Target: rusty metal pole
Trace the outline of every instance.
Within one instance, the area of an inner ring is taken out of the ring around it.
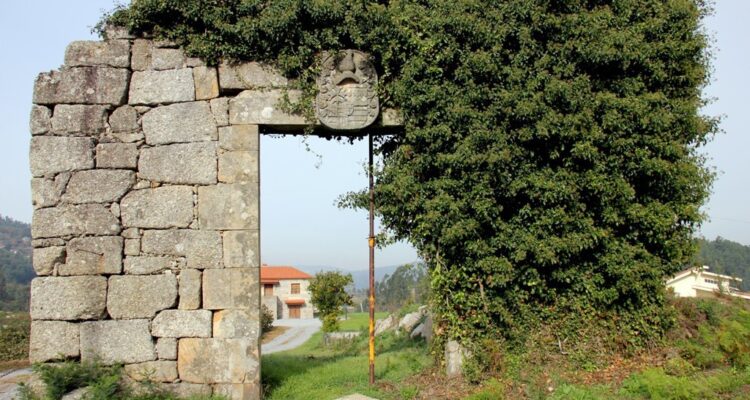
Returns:
[[[374,187],[373,136],[371,132],[368,136],[369,142],[369,158],[368,167],[370,204],[369,209],[369,308],[369,382],[372,386],[375,382],[375,336],[374,332],[375,302],[375,292],[374,288],[375,277],[374,270],[375,266],[374,262],[375,250],[374,213]]]

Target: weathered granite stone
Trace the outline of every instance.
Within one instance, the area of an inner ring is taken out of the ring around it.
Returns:
[[[213,339],[188,338],[178,340],[178,370],[181,381],[196,383],[250,383],[257,382],[259,370],[258,351],[257,343],[247,339]]]
[[[257,124],[283,126],[309,125],[303,115],[289,114],[281,109],[283,94],[282,90],[270,90],[266,91],[254,90],[245,90],[237,96],[229,101],[229,116],[230,124],[234,125],[249,124]],[[301,92],[294,90],[289,90],[288,95],[291,102],[295,102],[299,100]]]
[[[234,126],[223,127],[219,128],[219,147],[222,149],[232,151],[259,151],[259,132],[258,125],[232,125]]]
[[[81,360],[85,362],[97,361],[107,365],[120,363],[129,364],[156,360],[156,354],[149,328],[149,319],[139,319],[135,320],[113,320],[81,323],[80,332]]]
[[[230,269],[217,269],[205,270],[203,273],[203,309],[213,310],[232,309],[259,310],[260,306],[260,299],[258,282],[259,280],[259,269],[251,268],[234,268]]]
[[[187,57],[186,62],[186,66],[191,67],[197,67],[206,66],[205,62],[201,59],[197,57]]]
[[[48,107],[33,105],[31,110],[30,119],[30,131],[32,135],[38,135],[46,133],[50,131],[51,127],[51,120],[52,112]]]
[[[260,335],[260,327],[259,308],[243,310],[222,310],[214,313],[213,318],[213,337],[220,338],[245,338],[257,341]]]
[[[80,355],[79,338],[79,327],[77,324],[60,321],[32,321],[30,334],[29,359],[31,363],[45,362],[53,360],[57,360],[76,357]]]
[[[105,40],[114,40],[129,39],[133,39],[136,37],[130,33],[129,28],[115,25],[111,24],[105,24],[103,31],[103,36]]]
[[[33,100],[34,104],[104,104],[119,105],[124,104],[127,97],[130,78],[130,73],[127,69],[104,67],[78,67],[74,68],[65,68],[60,71],[55,71],[40,74],[36,79]]]
[[[141,249],[140,243],[140,239],[125,239],[124,246],[124,254],[127,256],[139,256]]]
[[[116,235],[121,231],[119,222],[108,209],[101,205],[95,204],[86,204],[84,205],[63,205],[55,207],[35,210],[33,215],[32,238],[42,238],[59,237],[73,235]]]
[[[223,384],[217,384],[213,385],[214,389],[214,396],[223,396],[229,399],[236,400],[256,400],[261,398],[260,389],[260,381],[253,383]]]
[[[259,207],[258,184],[219,184],[215,186],[198,187],[198,218],[203,229],[231,230],[238,229],[258,229],[258,217]]]
[[[139,179],[134,187],[134,190],[138,190],[150,188],[154,188],[160,186],[160,185],[161,184],[157,183],[152,184],[151,182],[147,180]]]
[[[110,211],[114,216],[119,218],[121,214],[120,211],[120,207],[118,203],[112,203],[110,206]]]
[[[179,383],[169,383],[160,385],[160,387],[169,393],[173,394],[178,398],[205,398],[212,395],[212,389],[210,385],[181,382]]]
[[[142,71],[134,72],[130,84],[130,104],[146,104],[144,105],[186,102],[195,100],[195,90],[191,68],[180,69],[161,71]]]
[[[145,136],[142,132],[130,133],[123,133],[111,132],[103,136],[106,138],[112,138],[109,140],[118,141],[124,143],[136,143],[144,140]]]
[[[151,68],[157,70],[168,70],[182,68],[185,66],[186,58],[183,50],[178,48],[153,48],[151,55]]]
[[[201,289],[202,273],[198,270],[192,269],[188,269],[180,272],[178,279],[179,281],[179,304],[178,308],[181,310],[195,310],[200,308],[201,304]]]
[[[115,169],[119,168],[128,169],[136,169],[138,160],[139,152],[136,144],[132,143],[102,143],[96,146],[96,162],[97,168],[104,169]]]
[[[192,142],[217,140],[218,136],[217,128],[208,103],[204,102],[190,102],[186,103],[176,104],[154,108],[143,116],[142,124],[147,143],[151,145],[162,144]]]
[[[125,258],[124,267],[125,273],[131,275],[147,275],[159,273],[168,270],[180,270],[185,264],[184,259],[172,257],[139,256],[130,256]]]
[[[212,313],[208,310],[164,310],[157,315],[152,322],[152,335],[156,337],[172,337],[176,338],[195,337],[211,337],[212,329]]]
[[[84,400],[88,399],[91,391],[91,387],[83,387],[74,390],[62,396],[60,400]]]
[[[49,277],[35,278],[31,284],[31,291],[30,314],[33,320],[75,320],[98,319],[105,316],[107,287],[107,278],[99,276],[80,276],[76,277]]]
[[[123,225],[127,227],[154,228],[188,227],[193,221],[193,195],[192,188],[187,186],[168,186],[158,188],[133,191],[124,197],[121,202],[122,217]]]
[[[196,67],[192,69],[195,83],[196,95],[196,100],[204,100],[216,98],[219,96],[219,87],[216,69],[212,67]]]
[[[107,128],[107,118],[108,114],[106,106],[96,105],[70,105],[60,104],[55,107],[53,116],[51,120],[52,127],[52,131],[57,134],[81,134],[94,135],[104,132]]]
[[[138,123],[138,113],[136,109],[128,105],[124,105],[114,110],[109,118],[109,124],[112,131],[116,133],[131,133],[139,130],[140,127]]]
[[[95,147],[91,138],[71,137],[57,137],[45,136],[43,137],[32,137],[30,151],[30,165],[33,176],[38,177],[61,172],[94,168],[93,149]]]
[[[470,356],[470,352],[464,347],[454,340],[450,340],[446,343],[444,356],[446,367],[446,375],[449,377],[453,377],[462,375],[464,361]]]
[[[140,239],[141,235],[140,229],[136,228],[128,228],[123,230],[121,236],[122,236],[127,239]]]
[[[423,315],[421,312],[417,311],[416,312],[408,313],[399,321],[398,328],[403,330],[404,332],[408,334],[421,322]]]
[[[277,71],[270,67],[256,62],[248,62],[237,64],[232,64],[224,62],[219,67],[219,77],[222,90],[233,89],[276,88],[287,86],[288,80]]]
[[[33,178],[31,183],[32,197],[32,204],[37,208],[54,206],[58,204],[72,174],[67,172],[56,175],[54,180],[45,178]]]
[[[216,142],[199,142],[197,143],[181,143],[142,149],[139,161],[139,178],[159,182],[178,184],[213,184],[217,182]]]
[[[141,39],[137,39],[133,42],[132,49],[131,68],[136,71],[141,71],[149,69],[151,65],[152,58],[153,42],[149,40]]]
[[[375,335],[377,336],[389,330],[396,328],[398,324],[398,319],[396,315],[390,314],[389,316],[383,319],[377,320],[375,324]]]
[[[124,368],[124,372],[132,379],[136,381],[163,382],[172,382],[176,381],[178,377],[177,372],[177,366],[175,361],[150,361],[142,363],[126,365]]]
[[[71,42],[68,46],[65,53],[65,64],[70,67],[85,66],[99,66],[99,65],[123,68],[128,68],[130,64],[130,45],[128,40],[109,40],[107,41],[79,41]]]
[[[117,201],[125,195],[135,183],[135,172],[128,170],[104,169],[75,172],[68,183],[66,192],[62,198],[63,201],[77,204],[86,203],[108,203]]]
[[[60,266],[58,270],[59,275],[63,276],[76,275],[86,275],[119,274],[122,270],[122,260],[123,238],[118,236],[111,236],[107,237],[88,237],[72,239],[68,244],[66,249],[67,259],[65,264]]]
[[[217,126],[227,126],[229,123],[228,107],[229,99],[225,97],[214,99],[210,100],[210,107],[215,120]]]
[[[220,233],[215,231],[187,230],[149,230],[144,232],[142,242],[143,252],[151,254],[162,255],[182,256],[187,258],[187,268],[222,268],[222,242]]]
[[[258,151],[227,151],[219,155],[218,172],[218,178],[220,182],[229,183],[237,183],[258,182],[259,178],[258,163]]]
[[[156,349],[159,359],[164,360],[177,360],[177,338],[158,338],[156,345]]]
[[[378,84],[378,74],[368,55],[356,50],[343,50],[338,52],[323,52],[320,65],[320,72],[317,82],[317,94],[314,104],[315,114],[319,122],[327,128],[338,131],[354,131],[362,129],[375,122],[379,114],[380,107],[377,88]]]
[[[67,243],[67,241],[62,239],[56,238],[49,239],[32,239],[32,248],[40,248],[58,246],[62,246],[64,247]]]
[[[177,292],[177,281],[175,276],[171,274],[162,274],[160,275],[136,276],[112,276],[109,280],[109,287],[107,295],[107,309],[111,318],[118,319],[152,318],[159,311],[172,307],[176,304]]]
[[[259,249],[259,239],[258,230],[252,231],[228,231],[223,233],[223,242],[224,264],[225,268],[256,268],[260,266]]]
[[[33,249],[32,258],[34,271],[39,276],[53,275],[56,266],[65,262],[65,247],[61,246],[52,246],[54,247],[38,248]]]

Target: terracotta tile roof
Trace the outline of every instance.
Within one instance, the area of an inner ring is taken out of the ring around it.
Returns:
[[[305,300],[303,299],[286,299],[285,302],[288,305],[303,305],[305,304]]]
[[[260,273],[262,282],[273,282],[286,279],[312,279],[312,276],[291,266],[269,266],[264,264],[261,267]]]

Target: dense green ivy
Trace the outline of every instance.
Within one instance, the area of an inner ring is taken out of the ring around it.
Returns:
[[[701,0],[380,0],[139,0],[113,14],[110,21],[178,42],[192,54],[214,63],[221,59],[246,59],[271,61],[309,88],[315,75],[315,56],[321,49],[356,48],[372,54],[380,75],[382,102],[404,112],[406,133],[383,140],[378,147],[385,160],[377,180],[377,208],[386,226],[397,236],[413,243],[429,265],[440,334],[467,340],[520,333],[533,321],[562,317],[574,310],[607,314],[629,338],[657,338],[670,321],[664,310],[663,277],[684,267],[694,252],[693,234],[702,217],[699,208],[708,195],[712,176],[697,150],[717,130],[716,120],[701,115],[701,87],[706,83],[708,70],[707,39],[700,24],[710,7]]]

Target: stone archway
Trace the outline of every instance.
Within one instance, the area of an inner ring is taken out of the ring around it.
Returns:
[[[61,70],[40,74],[35,83],[31,123],[31,149],[34,267],[39,277],[32,282],[31,305],[32,327],[30,361],[45,362],[66,358],[124,364],[127,375],[138,381],[150,370],[151,378],[180,393],[222,394],[234,399],[260,398],[259,307],[259,133],[264,128],[300,133],[306,125],[304,118],[283,112],[277,105],[288,82],[281,75],[254,62],[210,68],[174,46],[110,31],[109,40],[70,43]],[[383,112],[379,127],[395,127],[400,125],[393,112]]]

